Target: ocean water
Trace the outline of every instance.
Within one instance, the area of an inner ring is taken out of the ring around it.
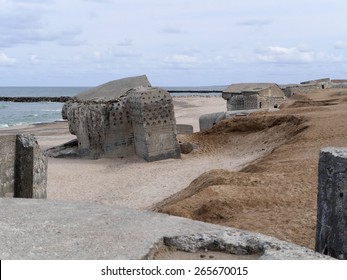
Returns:
[[[22,125],[60,121],[62,120],[61,111],[64,103],[52,102],[35,102],[31,103],[9,102],[0,102],[0,128],[10,127],[11,126]],[[49,97],[70,96],[74,96],[81,92],[89,89],[89,87],[0,87],[0,96],[7,97]],[[223,90],[226,86],[214,86],[210,87],[164,87],[165,89],[170,90]],[[192,95],[192,93],[186,93],[172,93],[172,96],[185,96]],[[216,93],[212,93],[210,94],[193,94],[196,95],[208,95],[213,96],[221,94]]]
[[[64,103],[52,102],[35,102],[31,103],[9,102],[0,102],[0,128],[13,126],[57,121],[62,120],[61,111]],[[88,89],[87,87],[0,87],[0,96],[11,97],[38,97],[42,96],[46,97],[67,96],[74,96],[79,93]]]

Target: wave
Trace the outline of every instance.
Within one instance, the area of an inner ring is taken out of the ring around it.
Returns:
[[[0,105],[0,109],[5,109],[9,107],[8,105]]]

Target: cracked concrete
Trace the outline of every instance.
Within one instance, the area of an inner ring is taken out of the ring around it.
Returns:
[[[101,259],[144,259],[149,258],[159,244],[166,242],[180,250],[186,250],[185,246],[198,248],[212,244],[221,244],[219,250],[226,248],[235,248],[229,253],[247,253],[244,248],[250,248],[250,251],[257,248],[263,252],[261,259],[325,259],[329,258],[306,248],[257,233],[253,233],[172,216],[146,211],[142,211],[115,206],[97,204],[30,199],[16,199],[0,198],[0,259],[7,259]]]

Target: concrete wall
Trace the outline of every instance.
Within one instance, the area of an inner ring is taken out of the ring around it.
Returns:
[[[259,109],[261,105],[261,107],[263,109],[265,104],[261,104],[262,100],[258,94],[245,94],[244,97],[244,108],[242,108],[246,110],[251,109]]]
[[[69,125],[70,132],[77,136],[79,153],[81,156],[89,158],[112,157],[127,157],[135,154],[133,139],[133,133],[130,116],[126,104],[126,99],[123,98],[113,103],[111,102],[73,102],[65,106],[65,112]]]
[[[0,136],[0,158],[1,162],[0,175],[0,197],[13,197],[14,195],[15,163],[15,152],[16,136]]]
[[[286,97],[290,98],[289,97],[295,94],[304,94],[309,93],[315,91],[319,89],[322,89],[322,87],[315,84],[313,85],[304,85],[302,86],[298,85],[287,87],[284,90]]]
[[[231,97],[231,98],[227,100],[227,111],[242,110],[265,109],[276,108],[285,100],[284,96],[282,97],[273,96],[269,95],[265,95],[263,96],[256,93],[250,92],[246,92],[241,95],[235,95]]]
[[[245,105],[244,96],[242,95],[234,95],[229,99],[227,101],[227,111],[239,110],[243,110],[245,109]]]
[[[125,157],[130,156],[135,154],[134,137],[130,113],[127,106],[127,98],[122,98],[116,103],[110,104],[109,114],[108,115],[108,120],[106,124],[105,137],[105,142],[103,146],[104,151],[106,156],[111,157]]]
[[[194,131],[193,132],[193,127],[192,125],[184,124],[177,124],[176,127],[177,134],[186,135],[192,134]]]
[[[180,158],[180,148],[176,136],[176,123],[172,99],[169,93],[163,89],[153,88],[149,88],[139,87],[141,88],[134,89],[129,93],[127,102],[131,118],[134,135],[135,153],[147,161],[153,161],[171,158]]]
[[[213,127],[217,122],[222,120],[225,119],[225,112],[219,112],[217,113],[213,113],[201,115],[199,118],[199,125],[200,131],[204,131],[209,129]]]
[[[318,181],[317,217],[316,236],[316,251],[333,257],[335,258],[347,260],[347,148],[326,148],[321,150],[320,154],[318,172],[319,176]]]
[[[1,162],[0,177],[0,197],[11,197],[34,198],[46,198],[47,174],[47,158],[43,155],[35,138],[33,135],[21,135],[7,136],[0,136],[0,158]]]

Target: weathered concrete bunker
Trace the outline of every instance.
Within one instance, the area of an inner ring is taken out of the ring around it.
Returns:
[[[233,84],[231,85],[223,91],[222,96],[227,102],[227,111],[240,110],[263,109],[277,108],[286,98],[284,93],[278,85],[273,83],[242,83],[240,84]]]
[[[326,148],[321,150],[320,154],[318,172],[319,176],[318,181],[318,199],[317,216],[316,239],[316,250],[317,252],[331,256],[335,258],[347,260],[347,148]]]
[[[19,135],[0,136],[0,159],[1,163],[0,176],[0,197],[41,198],[46,198],[47,174],[47,159],[41,151],[36,139],[33,135],[29,135],[17,134]]]
[[[176,122],[174,114],[172,98],[168,92],[163,89],[152,88],[146,76],[139,76],[113,81],[77,95],[74,101],[70,101],[65,104],[62,113],[64,118],[68,120],[70,132],[77,136],[79,156],[91,158],[110,157],[128,157],[136,154],[148,161],[160,160],[170,158],[180,158],[180,150],[176,135]]]
[[[322,78],[324,79],[320,79],[301,82],[300,84],[283,85],[282,88],[283,89],[285,94],[288,98],[293,95],[296,94],[305,94],[321,89],[328,89],[333,87],[332,81],[328,78]]]

